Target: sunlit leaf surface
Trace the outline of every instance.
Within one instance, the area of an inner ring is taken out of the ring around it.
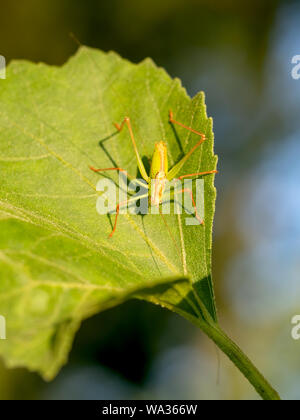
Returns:
[[[89,164],[99,168],[118,166],[137,176],[137,165],[128,131],[117,132],[112,122],[121,122],[125,115],[130,116],[139,150],[146,165],[153,152],[155,141],[164,140],[168,145],[169,165],[174,165],[200,138],[180,127],[173,128],[168,121],[168,109],[172,109],[177,120],[206,134],[207,140],[185,165],[181,174],[215,169],[217,160],[213,153],[212,121],[207,116],[202,92],[190,100],[178,79],[172,80],[164,70],[157,68],[149,58],[137,66],[112,53],[108,54],[84,47],[61,68],[21,61],[11,63],[7,71],[7,79],[1,83],[0,99],[0,314],[7,318],[7,340],[0,341],[0,353],[9,366],[23,366],[41,373],[45,379],[52,379],[67,358],[75,333],[83,319],[136,295],[184,314],[201,317],[204,304],[212,317],[216,317],[211,275],[211,238],[215,196],[212,175],[205,177],[205,226],[186,226],[187,214],[164,216],[172,235],[159,215],[121,215],[116,233],[112,239],[108,239],[115,216],[99,215],[96,210],[98,193],[95,186],[103,176],[90,171]],[[105,175],[118,183],[118,175],[111,172]]]

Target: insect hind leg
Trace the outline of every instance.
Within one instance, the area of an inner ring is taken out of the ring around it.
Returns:
[[[118,203],[115,209],[110,212],[116,211],[116,215],[115,220],[112,232],[109,234],[109,238],[112,238],[116,230],[117,224],[118,219],[120,211],[120,207],[126,206],[130,203],[132,203],[144,198],[148,197],[148,194],[143,194],[130,199],[128,199],[122,202]]]
[[[176,200],[176,195],[182,194],[183,193],[187,193],[189,194],[191,198],[192,204],[194,211],[194,215],[195,217],[198,221],[200,225],[204,225],[204,220],[202,219],[201,218],[198,213],[196,203],[194,199],[193,192],[191,189],[187,188],[182,188],[179,190],[174,189],[170,195],[170,201],[172,199],[174,200],[174,210],[175,208],[175,203],[179,204],[182,208],[183,209],[186,211],[188,210],[182,201],[183,200]],[[171,196],[172,194],[174,196],[172,197]]]

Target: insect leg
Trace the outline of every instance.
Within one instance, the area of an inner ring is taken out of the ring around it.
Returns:
[[[176,124],[200,136],[201,136],[203,142],[205,140],[205,136],[204,134],[197,131],[190,127],[186,126],[180,122],[176,121],[173,117],[173,113],[171,109],[169,112],[169,122],[173,124]]]
[[[115,232],[116,230],[117,222],[119,214],[120,208],[121,207],[127,205],[128,203],[137,201],[143,198],[148,197],[148,194],[143,194],[143,195],[135,197],[131,199],[126,200],[117,204],[116,209],[116,216],[112,232],[109,234],[109,238],[111,238]]]
[[[115,126],[119,132],[122,130],[125,124],[129,127],[128,128],[132,142],[136,156],[139,169],[142,176],[148,184],[149,178],[146,171],[143,163],[138,151],[136,143],[134,137],[129,117],[125,117],[121,125],[114,123]]]
[[[98,169],[91,166],[89,168],[93,171],[97,173],[107,171],[111,171],[116,170],[122,172],[124,172],[128,178],[132,181],[134,180],[135,182],[141,186],[145,187],[143,188],[148,188],[148,184],[143,183],[136,179],[132,176],[128,174],[128,173],[125,169],[116,167],[117,168],[104,168]]]
[[[168,172],[167,177],[169,181],[173,179],[178,173],[185,163],[194,152],[206,139],[205,135],[191,128],[186,126],[179,122],[173,119],[173,112],[169,110],[169,122],[173,124],[177,124],[182,127],[200,136],[202,138],[201,139],[185,156]]]
[[[198,220],[201,225],[204,225],[204,220],[202,220],[199,216],[197,212],[196,204],[194,199],[192,190],[188,188],[184,188],[180,190],[174,190],[173,193],[174,196],[181,193],[181,194],[186,192],[189,193],[191,198],[193,207],[195,211],[195,216],[197,220]],[[184,206],[181,202],[181,204],[184,209]]]
[[[184,178],[195,176],[200,176],[217,173],[219,172],[216,170],[211,170],[213,171],[208,171],[195,173],[191,174],[186,174],[178,177],[179,181],[180,180]]]

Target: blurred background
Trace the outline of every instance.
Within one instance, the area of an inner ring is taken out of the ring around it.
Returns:
[[[130,0],[30,0],[1,2],[0,25],[0,52],[8,61],[21,58],[61,65],[76,51],[78,45],[68,36],[71,31],[84,44],[106,50],[114,50],[136,63],[149,55],[173,77],[179,77],[191,96],[200,90],[205,91],[209,115],[214,118],[215,150],[219,157],[219,174],[216,180],[218,192],[214,234],[213,275],[221,323],[285,399],[300,399],[300,342],[291,339],[291,318],[300,312],[300,189],[299,185],[300,173],[300,82],[291,77],[292,57],[300,53],[300,2],[284,0]],[[0,361],[0,399],[135,399],[139,398],[174,399],[257,399],[257,395],[240,373],[201,332],[177,316],[146,303],[132,301],[85,321],[78,334],[68,364],[53,382],[46,384],[38,376],[21,369],[7,370]]]

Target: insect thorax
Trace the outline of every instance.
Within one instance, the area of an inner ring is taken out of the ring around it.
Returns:
[[[167,148],[166,144],[162,141],[161,141],[157,143],[156,142],[153,155],[151,163],[150,174],[150,178],[154,180],[159,172],[164,172],[166,175],[168,172],[168,167]]]

